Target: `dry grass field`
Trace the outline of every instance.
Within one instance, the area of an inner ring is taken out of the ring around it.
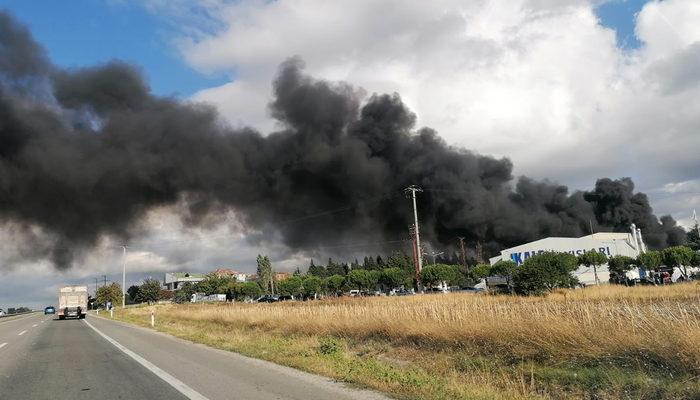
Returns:
[[[700,398],[700,284],[690,283],[661,287],[626,287],[606,285],[579,290],[560,291],[544,297],[523,297],[464,294],[442,294],[399,297],[353,298],[271,304],[201,304],[155,306],[158,329],[192,340],[289,365],[384,391],[400,398],[669,398]],[[128,309],[115,317],[143,325],[147,324],[150,307]]]

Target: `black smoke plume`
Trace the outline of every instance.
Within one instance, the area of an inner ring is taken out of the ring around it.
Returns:
[[[304,252],[333,247],[340,243],[377,242],[406,237],[412,213],[401,189],[416,183],[426,190],[418,196],[424,240],[450,246],[458,235],[484,244],[487,252],[547,236],[579,236],[587,233],[592,220],[598,230],[626,230],[632,221],[642,228],[650,245],[657,247],[682,241],[682,231],[670,217],[656,219],[645,195],[635,192],[631,180],[598,180],[594,191],[569,193],[566,186],[520,177],[513,187],[512,162],[448,146],[431,128],[415,129],[415,115],[405,107],[398,95],[373,95],[364,102],[359,91],[347,84],[315,80],[303,74],[301,61],[293,58],[283,63],[274,82],[270,113],[285,128],[265,136],[251,129],[231,130],[211,107],[153,96],[137,69],[119,62],[81,69],[63,70],[53,66],[28,32],[8,15],[0,12],[0,219],[30,232],[34,226],[49,234],[39,243],[31,243],[34,257],[51,259],[58,268],[68,268],[83,251],[88,250],[105,236],[128,239],[139,219],[153,207],[186,203],[186,222],[194,226],[223,209],[234,209],[247,226],[284,242],[289,248]]]

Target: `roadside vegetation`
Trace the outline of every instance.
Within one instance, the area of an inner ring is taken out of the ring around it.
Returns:
[[[253,304],[236,303],[163,305],[117,310],[114,317],[147,327],[151,309],[155,309],[156,329],[190,340],[276,362],[386,392],[398,398],[412,399],[503,398],[696,399],[700,396],[700,287],[696,282],[663,286],[630,286],[608,285],[578,289],[555,289],[543,296],[520,296],[453,293],[399,297],[337,298],[318,301]]]

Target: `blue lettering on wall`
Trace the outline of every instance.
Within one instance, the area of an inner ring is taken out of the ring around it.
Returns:
[[[512,261],[514,261],[517,265],[521,265],[523,262],[521,257],[521,253],[511,253],[510,257]]]
[[[522,265],[525,260],[538,254],[541,254],[549,250],[541,250],[534,250],[522,252],[512,253],[510,255],[510,259],[518,265]],[[601,253],[606,255],[611,256],[610,247],[601,247],[596,250],[594,247],[591,251],[597,251]],[[577,256],[584,254],[586,250],[584,249],[580,249],[576,250],[570,250],[565,252]]]

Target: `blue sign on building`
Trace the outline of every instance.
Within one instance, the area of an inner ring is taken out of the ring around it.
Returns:
[[[516,263],[517,265],[521,265],[527,259],[537,254],[545,253],[548,250],[532,250],[534,251],[516,252],[510,254],[510,259]],[[609,257],[611,256],[610,247],[600,247],[597,249],[593,248],[592,251],[597,251],[606,255]],[[583,249],[578,249],[574,250],[565,251],[568,253],[577,256],[581,255],[587,250]]]

